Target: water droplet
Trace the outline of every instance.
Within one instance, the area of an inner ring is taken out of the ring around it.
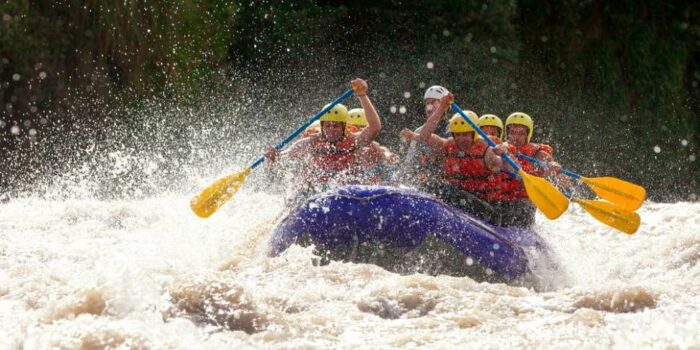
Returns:
[[[470,257],[467,257],[465,263],[466,261],[467,266],[472,266],[474,264],[474,260]]]
[[[497,58],[493,58],[492,61],[493,65],[494,64],[498,63],[498,59]]]
[[[25,120],[23,123],[23,125],[27,128],[29,128],[32,124],[33,123],[29,120]]]
[[[654,149],[654,152],[658,154],[659,153],[661,152],[661,148],[657,145],[658,146],[654,146],[653,151]]]
[[[407,91],[406,93],[405,91],[403,95],[406,99],[410,98],[411,94],[411,93]]]
[[[6,122],[4,120],[0,120],[0,128],[4,128],[6,126]]]
[[[43,71],[39,73],[39,78],[43,80],[44,79],[46,78],[47,74],[47,73]]]
[[[37,106],[31,106],[30,108],[30,112],[32,113],[36,113],[38,110]]]
[[[11,130],[11,134],[15,135],[19,135],[20,131],[20,129],[17,125],[13,125],[15,126],[12,126],[10,132]]]
[[[428,69],[433,69],[434,67],[434,66],[433,62],[427,62],[426,66],[427,66]]]
[[[497,250],[501,247],[500,246],[498,243],[494,243],[492,247],[494,251],[495,250]]]
[[[628,118],[628,116],[627,115],[623,115],[619,117],[620,121],[625,122]]]
[[[696,156],[694,155],[690,155],[688,158],[690,162],[694,162],[696,160]]]
[[[446,37],[450,36],[450,34],[451,34],[449,30],[445,29],[446,30],[443,30],[442,34]]]
[[[3,57],[1,61],[3,65],[9,64],[9,60],[8,59]]]
[[[698,197],[697,194],[693,193],[689,195],[689,199],[692,201],[697,201]]]
[[[540,36],[540,40],[544,43],[546,43],[548,41],[548,37],[543,35],[544,36]]]
[[[16,74],[13,74],[12,79],[15,81],[19,81],[20,79],[20,75],[18,73],[14,73]]]
[[[421,88],[421,89],[426,87],[426,84],[424,82],[420,82],[419,84],[419,88]]]
[[[492,53],[496,53],[497,52],[497,48],[495,46],[491,46],[490,48],[490,52]]]
[[[472,33],[468,33],[466,37],[467,42],[471,42],[472,38],[473,40],[473,35]]]
[[[3,21],[8,22],[13,18],[8,14],[3,14],[3,18],[2,16]]]
[[[30,137],[31,135],[32,137],[37,135],[37,131],[34,129],[30,129],[28,133],[29,133]]]
[[[400,114],[405,114],[407,110],[405,106],[400,106],[399,111]]]
[[[398,111],[397,110],[396,106],[391,106],[390,108],[390,112],[393,114],[394,114]]]
[[[682,139],[681,142],[682,146],[686,147],[688,145],[688,141],[686,139]]]
[[[494,271],[488,268],[485,270],[485,271],[487,275],[491,275],[495,272]]]

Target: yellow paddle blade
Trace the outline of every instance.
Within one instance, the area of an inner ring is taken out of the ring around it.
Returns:
[[[206,218],[213,214],[216,210],[234,195],[243,183],[245,179],[252,169],[249,167],[243,171],[220,179],[205,189],[198,195],[191,199],[190,206],[194,213],[202,218]]]
[[[601,200],[588,200],[574,199],[572,200],[580,205],[592,216],[599,221],[622,232],[629,234],[634,234],[640,226],[640,217],[637,213],[629,211],[620,206]]]
[[[611,177],[603,177],[591,178],[581,177],[581,180],[588,185],[600,197],[621,206],[630,211],[635,211],[640,208],[646,196],[646,192],[644,188],[638,185],[619,179]]]
[[[548,219],[553,220],[562,215],[568,209],[569,200],[550,183],[545,179],[527,174],[526,172],[520,169],[518,173],[522,179],[528,196],[537,208],[541,210]]]

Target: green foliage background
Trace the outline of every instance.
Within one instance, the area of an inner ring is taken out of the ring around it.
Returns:
[[[249,98],[252,91],[266,91],[268,103],[280,103],[279,109],[310,114],[308,101],[298,96],[313,96],[314,104],[347,88],[347,82],[357,75],[368,79],[374,99],[386,126],[380,141],[396,148],[399,128],[420,126],[422,86],[441,84],[453,91],[462,107],[505,117],[518,109],[535,117],[538,138],[553,144],[562,163],[585,174],[617,176],[644,184],[655,200],[697,199],[700,183],[698,164],[700,97],[700,3],[676,1],[527,0],[463,1],[256,1],[248,2],[207,0],[151,1],[44,1],[12,0],[0,4],[0,97],[2,101],[0,147],[6,154],[5,175],[13,158],[14,172],[41,165],[47,154],[29,161],[32,148],[46,135],[69,128],[85,138],[99,138],[101,124],[116,121],[133,123],[133,117],[115,112],[114,106],[136,106],[157,99],[196,107],[217,96],[229,94]],[[391,107],[406,106],[408,114],[390,113]],[[20,135],[11,134],[12,125],[21,127]],[[290,131],[289,124],[276,128],[276,132]],[[283,124],[284,114],[276,117]]]

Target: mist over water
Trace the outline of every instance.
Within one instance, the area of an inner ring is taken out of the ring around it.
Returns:
[[[634,236],[627,236],[600,224],[574,205],[559,220],[549,221],[538,213],[536,228],[559,257],[564,275],[538,275],[550,286],[548,290],[477,282],[467,277],[398,275],[369,264],[334,263],[315,267],[312,249],[294,246],[278,259],[265,256],[270,229],[284,208],[282,191],[264,183],[262,168],[251,174],[242,189],[211,218],[204,220],[193,215],[188,206],[191,196],[218,177],[243,169],[270,144],[280,139],[345,88],[341,86],[286,104],[284,110],[269,100],[271,95],[253,95],[254,102],[221,99],[194,109],[156,103],[134,113],[134,121],[102,130],[105,138],[99,142],[85,140],[86,147],[62,170],[35,178],[30,187],[0,203],[0,348],[14,349],[75,348],[214,349],[237,347],[254,349],[361,348],[500,348],[504,347],[689,348],[700,346],[700,263],[700,204],[695,202],[647,203],[641,208],[642,226]],[[288,118],[266,117],[288,112]]]

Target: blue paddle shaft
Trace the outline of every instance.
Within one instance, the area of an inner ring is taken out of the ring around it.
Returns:
[[[313,116],[279,143],[275,145],[275,149],[279,150],[285,146],[289,142],[300,134],[310,125],[317,120],[335,106],[348,98],[353,95],[353,89],[348,89],[348,90],[319,112]],[[252,163],[251,168],[252,170],[258,166],[264,161],[265,157],[261,156]]]
[[[516,156],[536,164],[544,168],[548,167],[547,163],[544,162],[532,157],[519,153],[517,153]],[[560,172],[574,179],[575,180],[579,179],[581,176],[574,172],[566,169],[560,169]]]
[[[496,147],[496,144],[489,138],[487,134],[476,125],[464,112],[457,104],[453,102],[450,107],[455,111],[460,114],[460,115],[467,123],[471,125],[473,129],[477,131],[482,138],[492,147]],[[520,168],[518,164],[514,160],[509,157],[507,153],[503,153],[501,156],[515,171],[517,173],[519,172]]]

